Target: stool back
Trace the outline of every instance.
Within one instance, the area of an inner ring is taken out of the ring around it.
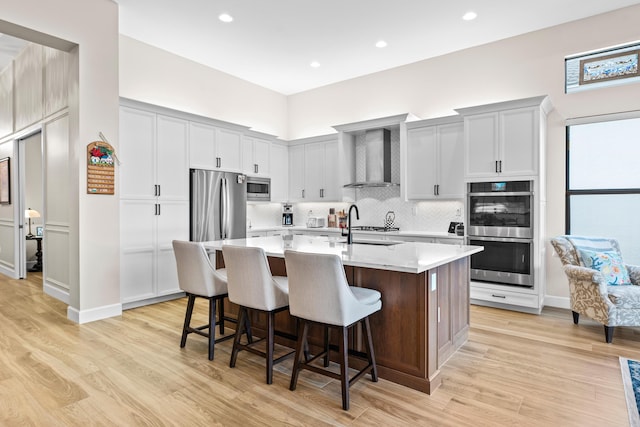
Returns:
[[[288,296],[286,290],[281,288],[273,279],[266,255],[263,249],[259,248],[228,245],[223,245],[222,250],[227,273],[229,300],[234,303],[246,307],[267,311],[271,311],[288,305]]]
[[[330,254],[317,254],[289,251],[285,251],[285,259],[289,284],[289,310],[292,315],[312,321],[334,325],[346,326],[360,319],[361,305],[351,290],[347,281],[343,265],[339,256]]]
[[[176,260],[179,285],[180,289],[188,293],[208,297],[225,294],[227,293],[227,281],[225,275],[215,270],[202,243],[198,242],[182,241],[174,240],[172,243]]]

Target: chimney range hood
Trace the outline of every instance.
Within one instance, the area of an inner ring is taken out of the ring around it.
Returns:
[[[397,185],[391,182],[391,152],[390,131],[387,129],[375,129],[365,131],[365,149],[366,153],[365,170],[365,181],[351,183],[343,186],[345,188],[358,188],[387,187]]]

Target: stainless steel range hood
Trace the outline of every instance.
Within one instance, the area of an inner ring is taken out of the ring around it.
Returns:
[[[387,129],[376,129],[365,131],[365,148],[366,152],[365,171],[365,181],[351,183],[343,186],[346,188],[385,187],[399,185],[391,182],[391,150],[390,131]]]

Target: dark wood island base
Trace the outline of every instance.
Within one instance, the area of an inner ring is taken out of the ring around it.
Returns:
[[[469,326],[469,257],[464,257],[418,274],[362,267],[344,266],[349,284],[379,290],[382,295],[382,309],[370,317],[371,327],[379,377],[430,394],[441,385],[440,368],[456,350],[467,341]],[[276,314],[276,329],[295,335],[297,321],[288,311]],[[357,325],[349,335],[350,349],[359,353],[365,348],[361,328]],[[309,330],[309,344],[312,354],[322,348],[323,332],[320,327]],[[284,258],[268,257],[272,274],[286,276]],[[251,320],[253,332],[260,336],[265,331],[266,319],[263,315],[254,315]],[[225,306],[226,314],[232,317],[236,316],[238,307],[228,302]],[[295,341],[281,336],[276,342],[295,349]],[[225,264],[219,249],[216,253],[216,266],[221,269]],[[358,365],[354,359],[354,368]]]

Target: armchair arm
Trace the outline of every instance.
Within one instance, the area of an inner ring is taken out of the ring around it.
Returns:
[[[626,265],[626,266],[628,270],[631,281],[633,285],[640,285],[640,266],[628,265]]]
[[[584,267],[572,265],[565,265],[564,270],[569,280],[571,309],[576,312],[588,315],[589,317],[606,325],[609,325],[609,319],[611,315],[615,310],[615,306],[608,296],[607,285],[601,273],[595,270]]]

